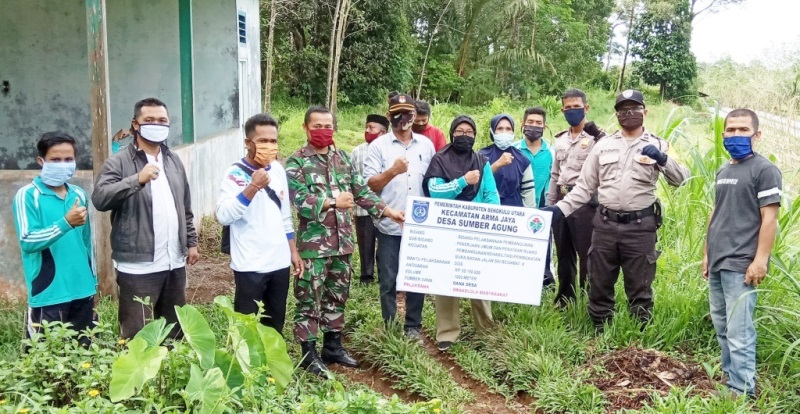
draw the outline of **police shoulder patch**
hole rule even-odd
[[[555,133],[555,138],[558,138],[562,136],[568,132],[570,131],[568,130],[564,130],[560,132],[559,131],[556,135]]]

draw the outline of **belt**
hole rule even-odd
[[[620,223],[640,222],[642,218],[655,215],[655,209],[653,205],[642,210],[634,211],[616,211],[609,209],[604,206],[600,206],[600,213],[605,219]]]
[[[558,187],[559,189],[560,194],[565,195],[567,195],[574,187],[575,186],[565,185],[561,185]]]

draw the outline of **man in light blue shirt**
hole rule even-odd
[[[413,133],[411,129],[415,116],[415,102],[410,96],[401,94],[392,97],[389,102],[389,111],[387,115],[391,124],[391,132],[379,137],[369,145],[364,170],[364,176],[371,190],[380,196],[392,209],[405,210],[407,197],[412,196],[423,196],[422,183],[424,175],[435,152],[434,147],[430,140],[424,136]],[[377,251],[378,259],[381,309],[384,322],[394,321],[396,311],[396,281],[399,265],[399,255],[402,230],[400,225],[390,220],[382,219],[376,222],[378,245]],[[414,340],[421,341],[422,310],[425,294],[406,292],[406,313],[404,327],[405,334]]]

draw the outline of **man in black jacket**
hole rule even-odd
[[[178,156],[170,151],[164,143],[169,133],[169,117],[166,105],[158,99],[148,98],[136,103],[130,130],[135,137],[134,144],[111,156],[104,164],[94,186],[92,201],[98,211],[111,211],[112,229],[111,235],[112,257],[117,273],[117,282],[119,289],[119,311],[120,333],[123,338],[131,338],[151,319],[163,317],[170,323],[176,323],[170,335],[178,338],[181,334],[174,308],[185,304],[186,264],[195,264],[199,258],[196,230],[194,226],[190,192],[184,167]],[[142,299],[149,297],[149,304],[145,305],[136,300],[137,296]]]

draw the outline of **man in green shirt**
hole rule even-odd
[[[62,132],[49,132],[42,135],[37,144],[38,155],[37,160],[43,171],[31,183],[18,190],[12,205],[16,231],[21,252],[23,269],[28,295],[27,333],[29,337],[40,330],[42,321],[59,321],[71,324],[71,328],[79,332],[91,327],[93,316],[97,281],[94,265],[90,223],[87,211],[88,199],[84,190],[75,185],[66,184],[75,172],[76,149],[74,138]],[[89,337],[83,336],[78,340],[85,346],[89,345]]]

